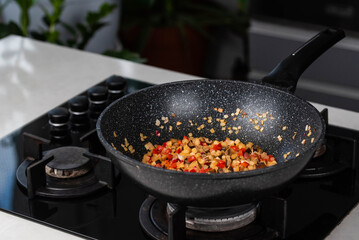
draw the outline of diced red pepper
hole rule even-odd
[[[234,145],[235,146],[231,146],[230,148],[237,152],[239,151],[239,150],[238,146]]]
[[[238,156],[243,156],[243,151],[240,149],[238,152]]]
[[[181,139],[180,141],[179,139],[177,142],[178,145],[181,145],[182,143]]]
[[[188,162],[192,162],[196,160],[196,157],[193,155],[192,155],[188,158]]]
[[[245,168],[247,168],[249,164],[250,163],[244,162],[242,162],[241,165],[242,166]]]
[[[156,136],[159,137],[160,135],[160,133],[157,129],[156,131]]]
[[[222,168],[226,167],[225,166],[225,161],[223,160],[219,160],[217,164],[217,167]]]
[[[173,156],[172,154],[168,154],[168,158],[166,159],[171,160],[172,160]]]
[[[167,142],[165,142],[161,145],[164,147],[167,147]]]
[[[190,172],[198,172],[194,169],[191,169]]]
[[[222,146],[220,142],[219,144],[212,145],[214,146],[210,149],[217,150],[215,151],[220,150],[222,149]]]
[[[153,156],[155,154],[159,154],[159,151],[157,149],[153,149],[152,152]]]
[[[184,135],[183,140],[187,139],[188,140],[190,139],[186,136],[185,137]]]
[[[202,169],[204,168],[200,169],[197,171],[200,173],[207,173],[208,171],[208,169]]]
[[[156,167],[160,167],[161,169],[162,165],[159,163],[154,166]]]
[[[157,145],[156,149],[161,153],[164,148],[163,146],[159,145]]]
[[[220,142],[219,144],[215,145],[216,150],[221,150],[222,148],[222,146]]]
[[[164,151],[165,154],[168,154],[172,152],[173,151],[169,148],[166,148]]]
[[[171,168],[172,168],[176,169],[177,167],[177,162],[172,162],[171,164]]]
[[[268,155],[269,159],[267,160],[271,162],[275,160],[275,159],[272,155]]]
[[[176,151],[177,155],[178,154],[181,152],[181,148],[179,147]]]

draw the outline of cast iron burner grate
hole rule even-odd
[[[341,156],[341,151],[338,151],[338,149],[346,149],[353,144],[353,149],[355,149],[355,142],[350,138],[343,137],[332,133],[326,132],[326,137],[324,141],[321,146],[317,149],[312,158],[305,168],[300,174],[300,177],[305,178],[319,178],[326,177],[338,174],[348,169],[353,168],[353,164],[355,160],[355,153],[354,151],[351,158]],[[324,109],[320,112],[326,124],[328,127],[328,109]]]
[[[31,141],[35,142],[38,147],[37,156],[30,157],[26,157],[24,161],[20,164],[16,172],[17,183],[27,190],[27,194],[30,199],[36,196],[55,198],[73,198],[85,196],[99,191],[106,188],[112,189],[119,174],[115,170],[111,160],[106,157],[93,153],[82,147],[65,146],[59,147],[43,152],[42,145],[50,144],[50,141],[28,133],[24,133],[24,137],[30,138]],[[96,144],[92,140],[96,132],[92,131],[84,135],[82,139],[89,140],[89,146]]]
[[[186,226],[188,228],[194,230],[206,232],[222,232],[234,230],[245,226],[249,224],[255,220],[257,213],[258,208],[258,204],[251,203],[238,206],[227,208],[207,208],[187,207],[185,216]],[[176,207],[172,204],[168,203],[167,206],[167,213],[171,214],[175,211]]]
[[[146,234],[153,239],[168,240],[166,239],[176,240],[185,239],[189,240],[194,239],[199,240],[204,239],[208,240],[221,239],[233,240],[242,239],[275,239],[279,237],[280,233],[267,226],[262,220],[256,220],[252,219],[254,212],[257,212],[257,204],[247,204],[244,206],[237,206],[233,208],[234,212],[229,209],[229,218],[231,218],[235,215],[238,216],[241,214],[247,215],[246,219],[249,221],[235,229],[220,232],[218,231],[210,232],[194,230],[187,227],[185,230],[185,237],[183,237],[180,229],[183,224],[176,216],[170,215],[177,210],[175,205],[168,204],[151,196],[149,196],[142,204],[139,215],[140,225]],[[186,220],[194,219],[192,215],[197,211],[193,209],[186,213]],[[240,211],[239,215],[233,213],[237,210]],[[218,219],[224,219],[223,213]],[[200,210],[201,214],[207,215]],[[215,216],[211,216],[213,220]]]
[[[342,151],[337,151],[337,149],[348,149],[348,147],[355,150],[355,142],[350,138],[341,137],[334,134],[326,133],[326,139],[325,152],[319,156],[312,159],[301,173],[299,177],[306,178],[315,178],[326,177],[341,173],[348,169],[352,168],[355,161],[355,155],[354,151],[350,156],[353,157],[342,156]]]

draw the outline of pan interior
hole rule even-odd
[[[269,154],[273,154],[278,162],[290,161],[306,151],[318,142],[323,130],[323,122],[317,110],[303,100],[291,94],[269,87],[237,81],[217,80],[195,80],[175,83],[159,85],[142,90],[118,100],[106,109],[100,118],[98,125],[105,140],[119,151],[131,158],[140,161],[146,150],[144,145],[149,142],[153,144],[160,144],[172,138],[181,139],[191,133],[196,137],[207,137],[213,140],[223,140],[227,137],[233,140],[238,139],[245,143],[250,141],[259,146]],[[134,151],[129,151],[129,146],[133,147]]]

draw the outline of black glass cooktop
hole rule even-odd
[[[126,94],[151,85],[136,80],[124,79],[127,85],[118,87],[109,87],[104,80],[98,86],[102,87],[95,94],[86,90],[80,95],[87,97],[91,94],[88,110],[76,107],[72,102],[67,102],[58,107],[70,108],[68,122],[55,114],[49,119],[48,112],[0,140],[0,209],[4,211],[37,221],[86,238],[103,239],[148,239],[147,234],[142,230],[139,219],[140,208],[148,196],[145,192],[111,166],[102,148],[96,148],[97,141],[88,139],[96,138],[94,130],[96,120],[96,112],[106,105],[110,96]],[[279,193],[274,193],[260,204],[259,218],[246,228],[257,229],[253,227],[262,224],[262,228],[270,230],[270,238],[281,239],[323,239],[331,232],[359,201],[358,172],[358,148],[359,132],[334,126],[328,126],[326,153],[312,161],[299,177]],[[92,191],[68,197],[42,195],[41,192],[47,192],[50,187],[55,189],[63,184],[62,180],[54,180],[50,183],[41,181],[46,178],[33,167],[31,171],[26,170],[27,166],[32,166],[42,158],[45,163],[53,159],[43,159],[51,154],[50,150],[65,147],[81,147],[89,154],[84,160],[86,166],[92,162],[101,163],[106,170],[91,170],[82,176],[69,180],[65,180],[65,184],[83,178],[88,182],[94,181],[101,186]],[[227,235],[220,233],[210,234],[218,239],[223,239],[228,235],[232,239],[242,239],[240,230]],[[30,184],[30,188],[22,185],[16,176],[24,170],[25,185]],[[109,88],[106,97],[106,102],[99,98],[105,88]],[[57,170],[62,176],[74,174],[73,170],[65,171]],[[29,180],[26,176],[30,173],[41,180]],[[207,236],[200,234],[201,239],[211,239]],[[112,177],[100,175],[107,171]],[[25,162],[27,164],[24,169],[18,170]],[[85,120],[81,118],[82,114],[86,116]]]

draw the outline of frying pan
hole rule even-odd
[[[158,85],[144,89],[128,95],[114,102],[103,111],[97,122],[97,132],[100,140],[116,167],[151,194],[165,201],[187,206],[212,207],[223,207],[242,204],[257,200],[283,187],[303,169],[323,140],[325,133],[325,124],[319,112],[309,103],[293,94],[300,75],[320,55],[346,35],[340,29],[325,29],[285,59],[259,83],[223,80],[192,80]],[[161,144],[171,138],[181,139],[190,133],[197,137],[207,137],[211,139],[224,140],[227,136],[233,140],[237,138],[245,143],[250,141],[260,146],[268,153],[274,155],[278,163],[274,166],[250,171],[227,173],[214,173],[208,174],[183,172],[154,167],[141,163],[142,157],[146,152],[144,145],[148,142],[154,144]],[[224,130],[216,119],[226,119],[227,123]],[[135,152],[126,151],[123,147],[133,146]],[[255,119],[259,121],[267,118],[263,125],[256,123]],[[235,116],[238,108],[243,112]],[[147,137],[145,141],[141,141],[141,135]],[[207,122],[209,117],[213,119],[212,123]],[[224,112],[218,112],[219,107]],[[255,125],[260,125],[261,131]]]

